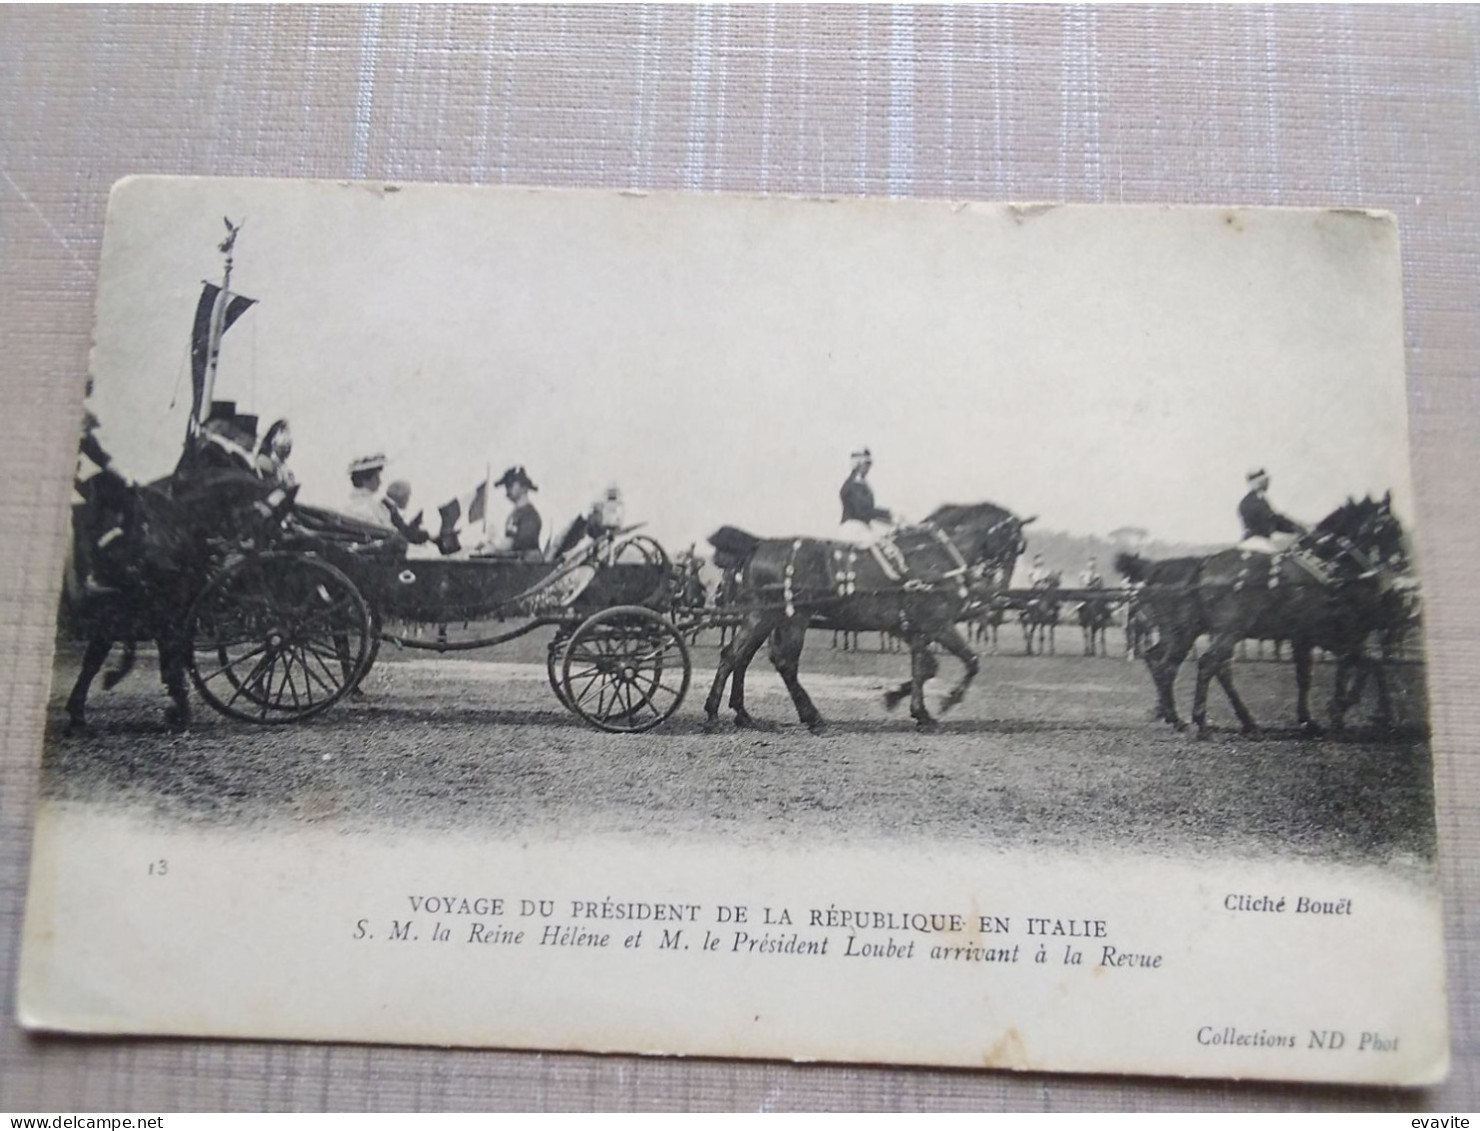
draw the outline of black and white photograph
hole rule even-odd
[[[116,184],[110,201],[56,639],[18,1002],[32,1030],[318,1040],[1415,1085],[1442,1079],[1448,1056],[1421,572],[1408,444],[1399,230],[1391,214],[1353,209],[1080,206],[140,177]]]

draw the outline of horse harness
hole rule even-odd
[[[913,528],[926,531],[945,552],[953,567],[943,573],[926,576],[915,575],[903,550],[889,537],[886,546],[876,543],[866,547],[885,578],[907,593],[922,594],[935,591],[938,585],[954,582],[956,596],[963,601],[969,597],[969,564],[948,533],[934,523],[926,521]],[[858,592],[858,562],[862,555],[859,547],[833,545],[827,552],[830,591],[839,599],[855,596]],[[798,538],[793,540],[783,572],[783,597],[786,615],[793,618],[796,614],[796,573],[798,556],[807,540]],[[901,626],[907,629],[907,619],[901,611]]]
[[[1337,575],[1333,563],[1320,557],[1297,541],[1295,546],[1266,555],[1250,549],[1240,549],[1241,566],[1232,586],[1236,592],[1249,588],[1250,562],[1256,557],[1268,557],[1269,569],[1266,588],[1273,591],[1280,586],[1281,568],[1284,561],[1289,560],[1305,571],[1324,589],[1331,590],[1344,580]],[[1346,536],[1337,534],[1326,534],[1314,540],[1312,547],[1335,542],[1341,552],[1350,557],[1362,571],[1355,580],[1370,578],[1377,573],[1377,568],[1370,558]]]

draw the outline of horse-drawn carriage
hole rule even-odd
[[[399,534],[325,511],[300,506],[249,475],[220,477],[196,505],[172,481],[134,490],[123,569],[114,575],[119,585],[81,600],[76,619],[91,640],[69,708],[73,723],[81,723],[87,690],[114,641],[153,637],[159,644],[162,676],[175,702],[171,717],[178,725],[190,717],[184,675],[214,709],[231,717],[263,725],[301,721],[324,711],[355,690],[375,663],[382,644],[441,652],[490,647],[553,627],[546,673],[559,702],[591,726],[618,732],[645,732],[675,712],[690,685],[691,665],[684,639],[668,615],[672,567],[659,543],[631,531],[604,532],[554,561],[507,555],[414,559]],[[449,624],[516,622],[492,635],[453,639]]]

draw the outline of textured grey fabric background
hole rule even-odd
[[[117,177],[136,172],[283,176],[973,199],[1360,205],[1394,210],[1403,230],[1412,417],[1429,610],[1455,1066],[1449,1084],[1430,1093],[580,1056],[214,1042],[30,1039],[0,1020],[0,1110],[425,1109],[528,1108],[591,1109],[1474,1109],[1480,1105],[1480,825],[1476,741],[1480,734],[1480,522],[1474,515],[1480,433],[1480,211],[1480,12],[1473,8],[924,9],[896,8],[212,8],[0,8],[0,729],[0,1015],[9,1018],[64,524],[107,191]]]

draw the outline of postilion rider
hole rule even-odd
[[[1239,504],[1238,511],[1243,528],[1243,540],[1239,548],[1272,554],[1285,547],[1276,546],[1272,538],[1277,534],[1300,535],[1306,533],[1305,527],[1275,510],[1267,499],[1270,477],[1262,467],[1248,473],[1246,479],[1250,488]]]
[[[853,467],[838,493],[842,507],[840,540],[871,550],[886,575],[897,578],[908,572],[908,565],[902,553],[894,543],[895,521],[891,511],[876,505],[873,491],[867,479],[872,466],[872,454],[866,446],[852,452]]]
[[[1238,545],[1239,550],[1274,555],[1289,550],[1294,561],[1319,582],[1326,584],[1328,579],[1319,563],[1300,549],[1296,540],[1309,532],[1305,526],[1275,510],[1267,497],[1271,477],[1265,469],[1259,468],[1248,473],[1246,477],[1249,489],[1239,504],[1238,511],[1243,529],[1243,539]]]

